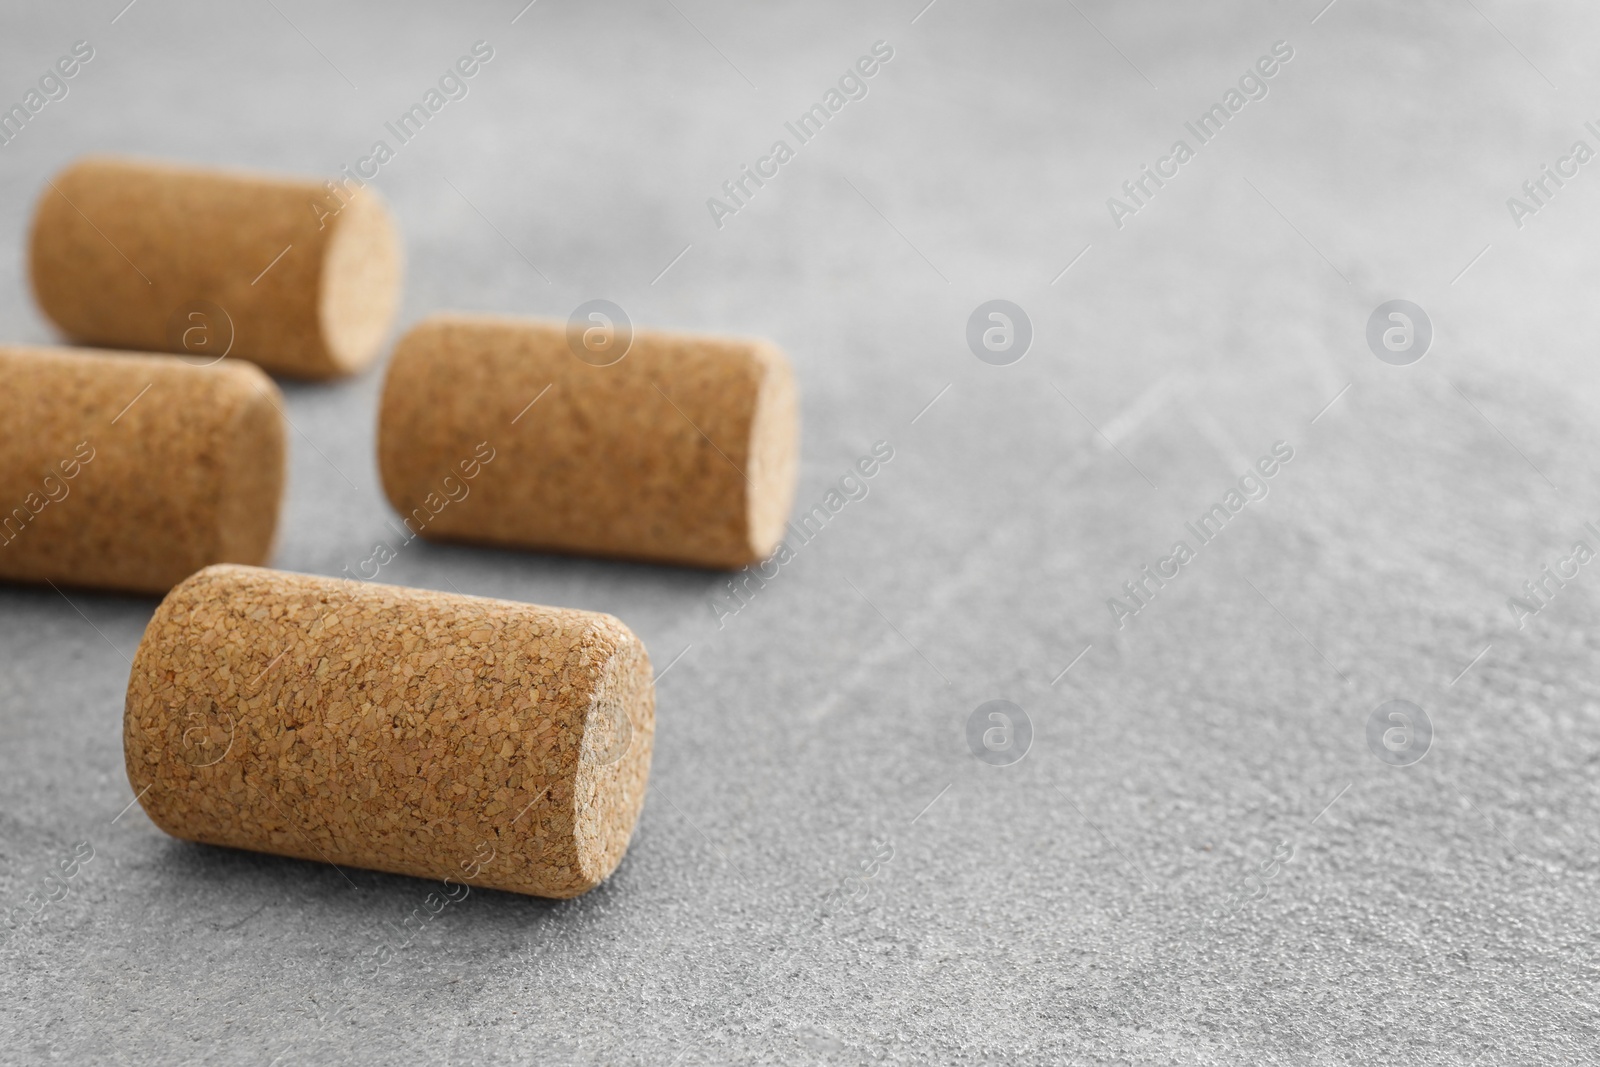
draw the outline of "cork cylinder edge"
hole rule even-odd
[[[334,231],[323,252],[317,315],[328,365],[317,377],[334,378],[357,374],[375,362],[398,308],[403,272],[403,254],[398,230],[386,206],[374,191],[363,188],[333,220]]]
[[[654,718],[654,673],[644,644],[621,620],[602,614],[585,637],[604,658],[600,680],[587,714],[574,787],[573,829],[578,861],[576,896],[600,885],[614,872],[626,852],[643,806],[653,752]]]
[[[81,157],[57,172],[40,190],[30,215],[27,242],[27,265],[28,287],[35,306],[63,340],[81,343],[88,340],[68,327],[53,297],[57,289],[46,281],[49,275],[45,268],[49,255],[47,236],[52,226],[52,213],[59,208],[71,210],[58,186],[81,168],[94,162],[97,157]]]
[[[124,767],[127,779],[141,809],[154,825],[164,833],[181,840],[196,840],[180,829],[179,824],[165,819],[160,808],[150,794],[155,783],[154,774],[142,774],[136,763],[145,750],[145,740],[140,733],[138,721],[140,688],[136,684],[137,680],[149,676],[147,659],[156,652],[149,637],[166,627],[174,606],[184,598],[190,586],[208,580],[217,571],[230,565],[221,564],[204,567],[168,590],[161,600],[142,633],[131,664],[124,705],[123,732]]]
[[[397,513],[404,514],[402,495],[402,458],[406,444],[400,426],[404,403],[404,382],[419,341],[430,333],[438,317],[435,313],[412,325],[397,341],[384,373],[384,379],[379,391],[375,448],[380,484],[384,497]]]
[[[747,488],[748,542],[749,558],[735,562],[734,568],[765,560],[777,549],[790,516],[798,482],[800,425],[797,387],[791,365],[782,351],[771,342],[759,341],[752,352],[761,369],[756,402],[750,424],[748,450],[749,478]]]

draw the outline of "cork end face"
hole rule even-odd
[[[440,315],[436,313],[415,324],[398,339],[389,359],[379,397],[376,433],[376,455],[381,488],[393,508],[404,516],[411,505],[409,495],[414,470],[413,455],[421,449],[417,441],[415,413],[416,404],[414,379],[424,367],[429,349],[434,345],[442,328]]]
[[[644,802],[653,748],[654,720],[654,690],[651,664],[643,644],[623,623],[604,615],[585,637],[594,641],[594,652],[605,659],[587,714],[574,784],[574,834],[577,858],[572,897],[597,886],[615,870],[625,852]]]
[[[218,447],[221,461],[216,562],[262,566],[269,560],[275,542],[285,479],[286,447],[281,391],[265,373],[245,363],[227,367],[239,406],[227,424]]]
[[[214,565],[199,570],[169,590],[153,614],[133,658],[124,707],[123,740],[125,773],[144,813],[163,832],[184,840],[207,842],[207,835],[192,828],[165,793],[151,789],[174,773],[173,753],[181,754],[182,769],[191,777],[233,755],[237,738],[235,717],[226,709],[202,698],[186,702],[180,715],[168,717],[152,714],[152,709],[171,700],[171,675],[164,669],[162,636],[178,627],[176,617],[189,611],[198,593],[226,580],[235,568],[229,565]]]
[[[84,182],[93,182],[103,161],[97,157],[83,157],[62,168],[45,183],[36,200],[30,224],[28,242],[28,279],[36,307],[67,339],[76,342],[105,342],[105,329],[91,328],[97,323],[96,307],[87,300],[88,295],[100,300],[129,299],[140,295],[131,287],[141,279],[119,279],[123,284],[110,294],[97,289],[88,294],[74,282],[81,270],[86,226],[82,225],[71,198],[80,195]]]
[[[318,313],[331,376],[354,374],[373,362],[388,331],[398,305],[402,272],[402,252],[398,232],[386,208],[372,190],[363,190],[340,212],[333,224],[333,233],[324,249]]]
[[[750,429],[749,454],[748,525],[751,562],[766,559],[777,548],[793,507],[798,475],[799,431],[798,397],[793,373],[787,358],[773,345],[762,343],[756,350],[756,357],[763,369]]]
[[[56,288],[52,274],[55,265],[49,244],[45,238],[52,220],[47,219],[52,207],[51,198],[59,199],[59,195],[53,187],[46,185],[37,198],[30,219],[27,243],[27,271],[29,287],[35,306],[43,316],[64,333],[66,332],[57,313]]]

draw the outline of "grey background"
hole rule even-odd
[[[585,299],[615,299],[640,324],[766,334],[791,354],[804,390],[803,508],[881,438],[896,458],[754,601],[718,629],[715,574],[417,543],[383,573],[400,583],[613,612],[643,636],[662,675],[652,787],[628,857],[607,886],[567,904],[478,891],[431,922],[373,979],[365,964],[435,887],[421,881],[190,845],[167,838],[131,802],[119,742],[126,669],[155,600],[17,587],[0,590],[0,1060],[150,1063],[1580,1063],[1595,1048],[1600,710],[1594,564],[1519,630],[1505,602],[1596,522],[1596,161],[1517,229],[1504,202],[1600,118],[1595,9],[1578,3],[996,3],[714,4],[711,0],[365,5],[94,0],[0,15],[0,100],[8,104],[79,38],[97,56],[0,156],[0,310],[6,341],[52,341],[26,290],[26,221],[45,178],[79,153],[109,150],[329,176],[355,159],[477,39],[495,58],[376,179],[403,229],[409,267],[399,328],[446,307],[563,316]],[[382,367],[333,386],[283,383],[295,431],[277,567],[335,575],[387,535],[371,442]],[[881,75],[720,231],[704,203],[879,38],[896,49]],[[1118,632],[1104,603],[1280,439],[1295,459],[1138,617]],[[1119,231],[1105,203],[1279,39],[1296,51],[1269,87]],[[1436,330],[1431,353],[1409,368],[1380,364],[1363,340],[1370,310],[1393,297],[1420,303]],[[1033,721],[1033,750],[1009,768],[980,764],[965,743],[968,712],[990,698],[1017,701]],[[971,309],[999,296],[1029,311],[1034,346],[1015,366],[980,364],[963,341]],[[1434,748],[1413,767],[1385,766],[1365,746],[1367,716],[1400,697],[1431,715]],[[78,840],[95,855],[36,918],[29,897]]]

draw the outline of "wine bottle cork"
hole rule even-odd
[[[236,566],[214,566],[174,588],[155,612],[133,661],[123,724],[128,780],[152,820],[167,833],[187,840],[548,897],[570,898],[601,884],[621,860],[642,805],[652,751],[655,691],[643,643],[610,615]]]
[[[0,578],[160,594],[201,568],[218,562],[261,563],[267,561],[274,540],[285,473],[285,439],[280,394],[273,381],[255,366],[231,361],[200,368],[170,357],[52,348],[0,347],[0,552]]]
[[[583,339],[563,322],[436,314],[414,327],[400,341],[392,358],[380,405],[378,455],[384,491],[415,537],[734,569],[765,558],[776,548],[789,515],[796,482],[798,421],[794,379],[784,354],[766,341],[638,330],[619,342],[623,357],[604,366],[581,357]]]
[[[385,208],[371,190],[314,181],[103,157],[79,159],[51,180],[39,198],[31,231],[30,272],[37,304],[67,335],[78,343],[215,357],[232,355],[286,376],[320,379],[355,373],[375,358],[397,306],[401,272],[399,238]]]

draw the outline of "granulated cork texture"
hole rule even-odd
[[[125,709],[125,759],[130,784],[155,824],[187,840],[558,898],[577,896],[604,881],[621,859],[642,805],[653,743],[654,697],[650,664],[643,645],[624,624],[608,615],[235,566],[208,567],[175,589],[160,605],[135,656]]]
[[[328,378],[357,372],[375,358],[398,304],[401,249],[394,225],[374,192],[350,187],[337,192],[316,181],[202,169],[124,159],[93,157],[79,160],[50,180],[39,197],[31,233],[30,270],[38,306],[70,337],[82,343],[210,357],[231,356],[255,362],[274,373],[307,378]]]
[[[792,504],[797,470],[798,417],[793,377],[786,357],[770,343],[752,339],[637,331],[623,359],[608,366],[595,366],[573,354],[564,322],[437,314],[404,335],[391,362],[380,408],[379,461],[385,491],[410,528],[423,537],[733,569],[764,558],[775,549]],[[490,464],[468,466],[484,445],[494,453]]]
[[[0,558],[0,578],[161,594],[204,566],[224,562],[259,564],[269,559],[278,520],[285,471],[285,438],[280,392],[258,367],[230,360],[201,368],[170,357],[49,348],[0,347]]]

